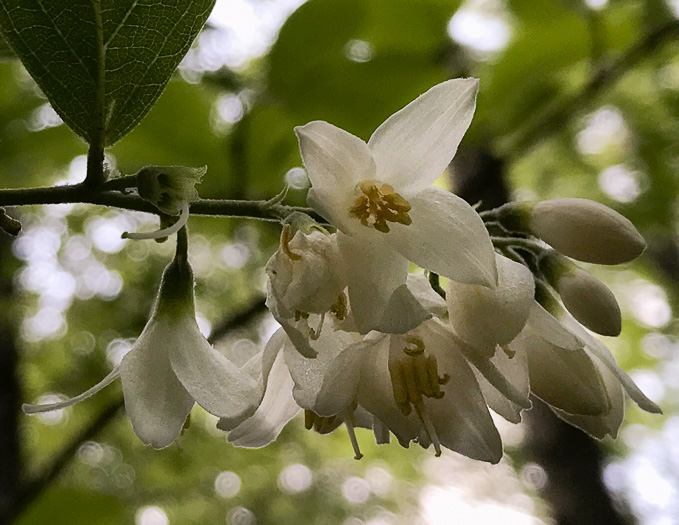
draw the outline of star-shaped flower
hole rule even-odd
[[[454,79],[439,84],[388,118],[374,133],[367,144],[357,137],[324,121],[314,121],[296,129],[303,161],[312,184],[308,197],[309,204],[340,231],[337,240],[346,266],[349,298],[359,331],[365,333],[380,325],[382,314],[394,291],[405,283],[409,261],[438,274],[463,283],[495,288],[497,281],[494,250],[482,220],[470,205],[454,194],[432,186],[451,161],[472,119],[478,87],[477,79]]]

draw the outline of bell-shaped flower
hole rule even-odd
[[[177,439],[195,402],[211,413],[233,423],[241,421],[254,413],[263,396],[263,387],[273,362],[272,356],[266,353],[239,367],[211,346],[196,325],[192,271],[186,259],[176,258],[165,270],[152,315],[130,351],[124,356],[120,365],[99,384],[79,396],[63,402],[47,405],[24,405],[24,411],[29,414],[64,408],[91,396],[119,377],[122,383],[126,412],[132,423],[135,432],[142,442],[155,448],[165,448]]]
[[[312,185],[308,197],[309,204],[339,230],[338,241],[346,265],[352,268],[347,274],[348,292],[358,330],[363,334],[380,325],[384,311],[394,291],[405,283],[409,261],[436,273],[463,283],[495,287],[497,279],[493,246],[482,220],[470,205],[454,194],[432,186],[451,161],[472,119],[478,85],[476,79],[456,79],[439,84],[391,116],[375,131],[367,144],[357,137],[326,122],[314,121],[296,129],[303,161]]]
[[[591,335],[558,305],[549,306],[557,309],[558,320],[535,301],[524,330],[506,348],[512,356],[511,362],[504,352],[498,352],[492,360],[504,377],[518,389],[527,390],[545,402],[563,420],[600,439],[608,435],[615,437],[624,415],[624,391],[644,410],[657,414],[661,410],[641,392],[628,375],[617,366],[613,357],[603,343]],[[480,378],[479,381],[487,403],[495,411],[511,422],[519,422],[521,407],[510,400]]]
[[[584,349],[595,365],[604,382],[604,385],[610,400],[611,408],[608,413],[597,416],[593,416],[570,414],[552,406],[552,410],[563,420],[581,429],[590,435],[598,439],[602,439],[608,435],[615,438],[624,416],[626,397],[630,398],[642,409],[648,412],[657,414],[662,413],[661,409],[643,393],[630,377],[618,366],[614,358],[603,342],[586,331],[576,320],[561,309],[558,309],[558,316],[563,326],[579,338],[584,344]]]

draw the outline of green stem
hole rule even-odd
[[[106,50],[103,37],[103,24],[100,1],[98,0],[93,3],[95,17],[93,21],[97,40],[98,54],[96,69],[96,85],[95,102],[96,106],[89,133],[89,147],[87,159],[87,172],[84,185],[90,188],[96,188],[105,182],[106,176],[104,169],[105,127],[105,72]]]
[[[16,189],[0,189],[0,206],[12,206],[35,205],[70,203],[85,203],[119,208],[156,214],[160,213],[156,207],[135,194],[123,194],[117,191],[100,191],[100,189],[93,189],[84,184],[51,187]],[[223,217],[246,218],[277,222],[294,212],[304,212],[317,219],[315,212],[309,208],[288,206],[279,204],[272,204],[266,201],[228,200],[218,199],[203,199],[191,205],[191,215]]]
[[[548,248],[546,248],[538,242],[530,239],[511,237],[501,237],[491,236],[491,240],[494,246],[499,248],[516,246],[524,248],[531,251],[539,253],[544,251]]]

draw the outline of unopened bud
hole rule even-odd
[[[182,166],[149,166],[140,170],[136,175],[137,187],[140,196],[151,203],[164,213],[174,216],[180,215],[183,203],[191,203],[200,199],[195,187],[199,183],[206,172],[207,167],[194,168]]]
[[[564,305],[577,321],[587,328],[599,334],[607,336],[618,336],[621,331],[621,312],[615,296],[607,286],[584,270],[578,267],[564,257],[554,253],[540,260],[540,268],[542,272],[561,297]]]
[[[571,198],[562,198],[538,202],[530,210],[530,231],[565,255],[586,262],[611,265],[628,262],[639,256],[644,250],[646,245],[644,239],[629,220],[607,206],[587,199]]]

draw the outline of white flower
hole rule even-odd
[[[357,458],[362,457],[353,427],[362,426],[372,429],[378,443],[388,443],[390,430],[405,448],[414,440],[424,447],[433,446],[437,454],[445,447],[476,459],[497,463],[502,455],[501,442],[490,416],[475,375],[479,373],[467,362],[478,363],[489,384],[520,406],[528,407],[527,393],[518,392],[486,358],[476,355],[455,335],[447,324],[432,318],[405,334],[381,334],[376,332],[363,336],[324,325],[318,337],[311,343],[317,355],[312,359],[302,356],[290,341],[276,340],[284,356],[284,363],[278,358],[270,376],[263,403],[253,417],[230,429],[229,440],[241,446],[264,446],[276,437],[284,425],[295,413],[295,405],[305,410],[307,427],[326,433],[345,423]],[[445,303],[430,287],[422,275],[410,275],[409,289],[430,315],[445,315]],[[272,387],[277,394],[269,395]]]
[[[314,121],[296,129],[303,161],[312,185],[308,197],[309,204],[339,230],[338,243],[347,268],[348,292],[358,330],[364,333],[380,324],[383,312],[395,289],[405,283],[409,261],[429,270],[463,283],[494,287],[497,281],[493,247],[483,222],[471,206],[452,193],[431,186],[451,161],[473,115],[478,84],[476,79],[456,79],[439,84],[387,119],[374,133],[368,143],[326,122]]]
[[[193,290],[193,276],[188,262],[175,260],[165,270],[154,309],[148,322],[130,352],[124,356],[120,365],[100,383],[81,395],[63,402],[49,405],[24,405],[24,411],[30,414],[63,408],[88,398],[109,384],[119,376],[122,382],[126,412],[132,423],[135,432],[142,442],[155,448],[164,448],[177,440],[195,401],[211,413],[232,422],[241,421],[254,413],[263,396],[263,386],[273,361],[268,355],[256,356],[240,368],[212,347],[200,332],[196,323]]]
[[[624,415],[624,391],[643,409],[653,413],[661,413],[660,409],[642,393],[625,372],[620,369],[603,343],[589,334],[571,317],[556,305],[560,322],[537,303],[533,302],[529,318],[523,330],[507,347],[514,357],[510,360],[500,351],[492,360],[507,380],[518,389],[531,392],[547,404],[560,418],[600,439],[608,435],[615,437]],[[480,378],[479,381],[487,403],[495,411],[511,422],[519,422],[521,407]]]

